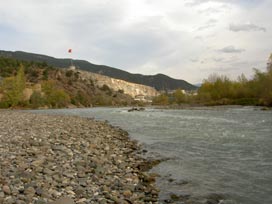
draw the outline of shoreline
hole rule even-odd
[[[75,116],[66,116],[37,114],[8,110],[0,110],[0,203],[7,204],[17,203],[24,204],[48,204],[60,198],[71,198],[74,203],[137,203],[158,203],[158,190],[155,185],[155,180],[157,175],[146,172],[161,161],[157,160],[149,161],[140,156],[141,151],[138,143],[130,138],[127,132],[108,123]]]

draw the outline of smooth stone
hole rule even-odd
[[[32,196],[33,197],[35,195],[36,191],[33,187],[29,187],[24,190],[24,194],[28,196]]]
[[[61,198],[53,202],[49,203],[50,204],[75,204],[75,203],[71,198],[67,197],[62,197],[64,198]]]
[[[125,190],[123,193],[123,194],[125,197],[129,197],[132,196],[132,192],[129,190]]]
[[[39,200],[41,199],[37,200],[36,199],[35,204],[47,204],[47,202],[43,200]]]
[[[5,185],[2,187],[3,192],[6,194],[10,195],[11,194],[11,190],[9,186]]]
[[[5,200],[5,204],[14,204],[15,202],[14,198],[10,197],[9,197]]]
[[[36,160],[31,163],[33,166],[37,167],[41,166],[44,162],[45,159],[43,158]]]
[[[39,196],[41,196],[43,193],[43,189],[41,188],[37,188],[36,190],[36,194]]]
[[[26,202],[22,200],[18,200],[17,199],[16,204],[26,204]]]
[[[5,197],[4,192],[0,192],[0,198],[4,198]]]

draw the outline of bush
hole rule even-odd
[[[161,95],[160,95],[156,97],[153,98],[152,104],[155,105],[168,105],[169,103],[169,99],[167,95],[163,94]]]
[[[45,103],[43,96],[42,98],[41,92],[34,91],[30,98],[30,101],[29,101],[31,105],[33,108],[37,108],[43,106],[44,106],[44,101]]]
[[[71,77],[72,76],[74,72],[71,70],[67,70],[69,71],[66,71],[65,75],[68,77]]]
[[[50,106],[53,107],[64,107],[70,103],[70,98],[68,94],[63,90],[59,89],[56,87],[56,83],[54,81],[50,80],[51,81],[44,81],[42,84],[42,90],[45,94],[44,98],[45,100],[45,104]]]
[[[2,87],[4,95],[3,99],[2,100],[10,106],[12,107],[16,106],[21,102],[23,102],[23,91],[25,88],[26,84],[26,80],[24,72],[24,67],[21,65],[18,71],[16,76],[12,77],[5,78],[2,83]]]
[[[107,106],[112,105],[112,102],[111,97],[101,95],[97,95],[94,99],[95,101],[95,105],[102,106]]]
[[[0,108],[1,108],[5,109],[10,107],[10,104],[6,101],[0,101]]]
[[[124,90],[123,89],[119,89],[118,92],[119,93],[124,94]]]
[[[90,106],[91,104],[91,97],[89,96],[85,93],[81,91],[78,91],[75,97],[72,98],[71,101],[72,104],[77,105]]]
[[[43,78],[41,79],[45,80],[48,80],[48,75],[49,69],[45,69],[43,72]]]
[[[70,98],[68,94],[63,90],[58,89],[54,91],[53,91],[49,97],[50,104],[53,108],[54,107],[58,108],[67,106],[70,102]]]

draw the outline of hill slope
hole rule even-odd
[[[116,90],[111,89],[107,84],[99,84],[82,71],[62,69],[57,69],[49,66],[45,63],[22,61],[24,60],[17,60],[9,58],[0,57],[0,108],[19,107],[35,108],[44,107],[56,108],[76,106],[78,107],[101,106],[114,106],[135,105],[136,103],[130,95],[124,93],[124,91]],[[88,72],[88,74],[93,75]]]
[[[129,82],[141,84],[153,87],[158,90],[172,90],[180,88],[186,90],[195,90],[197,87],[183,80],[175,79],[162,74],[152,75],[133,74],[116,68],[108,67],[110,66],[99,65],[93,64],[87,61],[81,60],[73,60],[73,62],[79,69],[108,76],[114,78],[121,79]],[[69,59],[60,59],[44,55],[37,54],[24,52],[20,51],[13,52],[9,51],[0,51],[0,56],[22,60],[38,62],[45,62],[50,65],[56,67],[62,68],[66,68],[70,66],[71,60]]]

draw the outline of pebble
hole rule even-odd
[[[5,194],[10,195],[11,193],[10,187],[6,185],[4,185],[2,189]]]
[[[33,187],[29,187],[24,190],[24,194],[27,196],[29,196],[33,197],[34,196],[36,192],[34,188]]]
[[[72,199],[68,197],[63,197],[65,198],[61,198],[49,204],[75,204],[73,200]]]
[[[123,194],[125,197],[129,197],[132,196],[132,192],[129,190],[125,190],[123,193]]]
[[[155,176],[145,172],[159,162],[150,162],[138,156],[139,146],[136,142],[130,140],[128,134],[124,131],[107,123],[73,116],[63,116],[35,114],[24,112],[5,110],[0,110],[0,164],[0,203],[11,204],[57,204],[128,203],[142,204],[147,203],[158,203],[158,190],[154,187]]]

